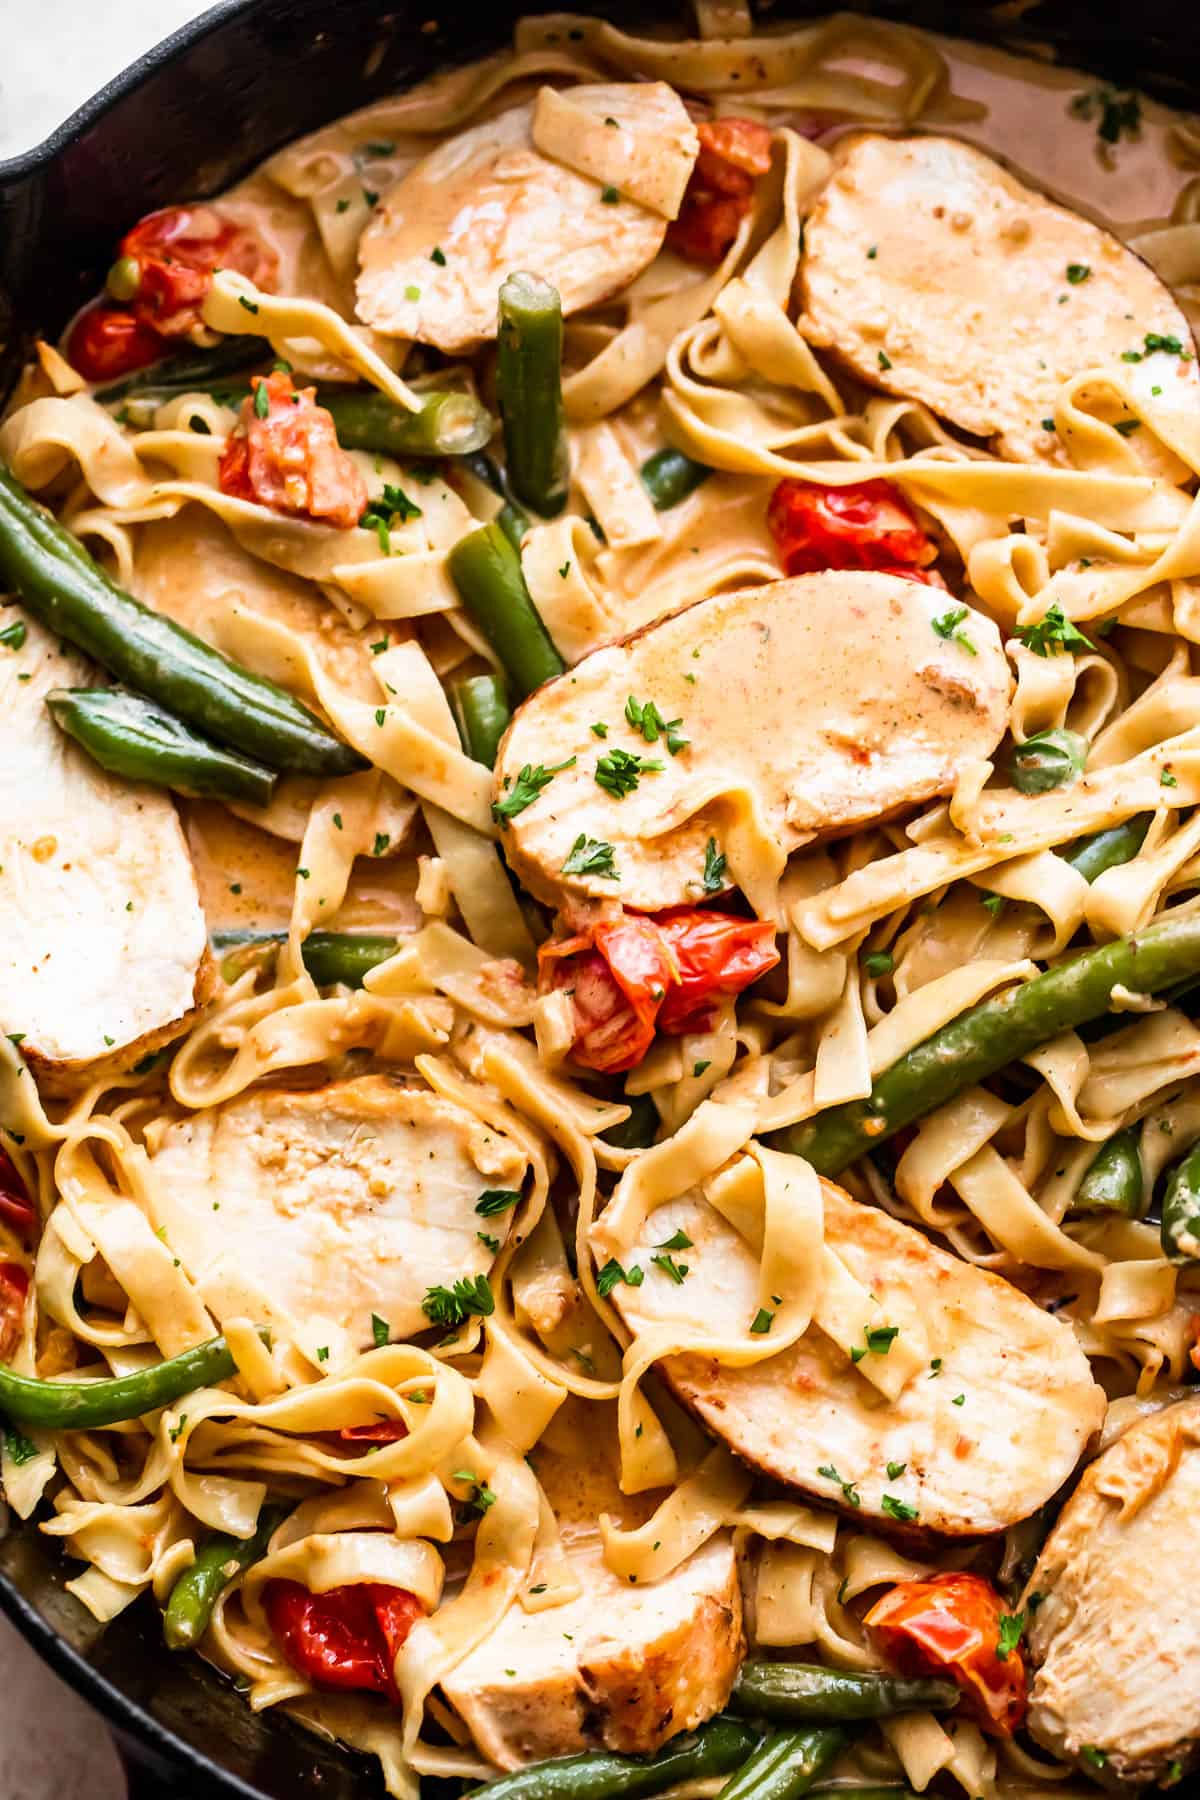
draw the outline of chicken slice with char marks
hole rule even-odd
[[[108,775],[55,726],[43,700],[50,689],[93,686],[102,680],[94,666],[22,614],[5,614],[8,626],[23,620],[26,635],[20,647],[0,650],[0,695],[6,723],[5,753],[0,770],[0,908],[5,922],[0,952],[0,1027],[18,1046],[48,1090],[88,1079],[102,1068],[124,1069],[184,1030],[196,1006],[207,1000],[216,980],[195,875],[174,803],[164,791]]]
[[[1024,462],[1064,461],[1063,444],[1052,428],[1060,386],[1087,369],[1117,365],[1128,352],[1144,360],[1123,365],[1133,382],[1164,391],[1163,403],[1194,407],[1199,381],[1188,320],[1156,272],[1111,234],[1019,182],[990,157],[963,142],[935,136],[893,137],[863,132],[846,141],[830,180],[807,219],[802,270],[805,333],[816,346],[830,348],[870,385],[918,400],[967,433],[993,441],[999,455]],[[1146,361],[1146,334],[1162,348]]]
[[[1200,1513],[1200,1400],[1187,1400],[1137,1422],[1087,1468],[1044,1546],[1020,1605],[1028,1612],[1027,1641],[1033,1672],[1028,1729],[1046,1749],[1100,1777],[1136,1786],[1156,1781],[1166,1787],[1196,1763],[1200,1732],[1200,1615],[1190,1574],[1195,1565],[1196,1520]]]

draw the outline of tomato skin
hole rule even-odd
[[[384,1444],[400,1441],[408,1435],[408,1429],[403,1420],[394,1419],[341,1429],[338,1434],[341,1440],[349,1442],[364,1442],[378,1444]]]
[[[0,1261],[0,1363],[8,1362],[20,1342],[23,1328],[25,1306],[29,1288],[29,1274],[19,1263]]]
[[[91,382],[110,380],[150,365],[164,357],[166,346],[159,333],[128,312],[97,302],[85,309],[73,324],[66,343],[66,358],[79,374]]]
[[[188,337],[202,323],[201,310],[216,268],[229,268],[248,277],[258,287],[270,290],[279,274],[276,255],[257,235],[210,205],[169,207],[147,215],[124,236],[118,248],[118,259],[130,259],[137,264],[137,285],[131,303],[133,316],[165,337]]]
[[[269,1625],[287,1661],[318,1688],[338,1690],[365,1690],[384,1694],[399,1703],[392,1672],[395,1657],[416,1620],[425,1614],[421,1603],[409,1591],[373,1583],[348,1584],[317,1595],[293,1580],[274,1580],[267,1583],[262,1598]]]
[[[922,572],[935,560],[937,551],[901,492],[883,478],[841,487],[829,487],[789,478],[777,484],[768,506],[768,525],[788,577],[828,569],[875,570],[929,580]]]
[[[579,1065],[611,1074],[632,1068],[643,1060],[658,1030],[674,1036],[709,1029],[714,1002],[738,993],[779,961],[773,925],[704,909],[683,907],[654,915],[627,913],[591,926],[586,933],[543,945],[539,955],[543,991],[570,988],[575,1011],[576,1035],[571,1055]]]
[[[265,377],[251,377],[252,395],[242,402],[239,426],[228,438],[219,465],[218,479],[222,492],[287,513],[326,521],[345,530],[357,524],[367,504],[366,488],[355,462],[338,444],[332,415],[316,403],[316,387],[296,389],[289,374],[278,370]],[[268,396],[266,416],[259,416],[255,401],[264,387]]]
[[[6,1224],[13,1231],[24,1237],[30,1236],[36,1223],[36,1213],[23,1182],[9,1156],[0,1148],[0,1223]]]
[[[949,1676],[962,1690],[965,1700],[960,1710],[993,1735],[1008,1736],[1022,1724],[1027,1708],[1027,1674],[1020,1645],[1000,1658],[998,1648],[1003,1601],[992,1585],[980,1576],[958,1572],[898,1583],[867,1612],[864,1622],[879,1648],[906,1673]]]
[[[670,223],[667,236],[671,247],[688,260],[710,265],[719,262],[733,242],[741,222],[752,206],[755,179],[768,171],[771,161],[772,132],[757,121],[729,118],[701,123],[697,128],[700,148],[678,217]]]

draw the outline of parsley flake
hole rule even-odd
[[[889,1479],[898,1479],[905,1473],[907,1466],[906,1462],[889,1461],[886,1467],[887,1475]]]
[[[422,516],[422,509],[409,499],[400,486],[385,483],[381,495],[371,500],[358,521],[362,529],[375,529],[383,555],[391,554],[390,529],[397,521],[402,525],[411,520]]]
[[[447,260],[444,253],[441,248],[435,246],[430,254],[430,260],[436,265],[444,267]]]
[[[521,1198],[520,1192],[515,1190],[489,1190],[483,1192],[476,1203],[474,1209],[477,1215],[484,1217],[493,1217],[501,1214],[518,1204]]]
[[[618,190],[615,186],[608,185],[603,188],[601,196],[602,201],[606,204],[615,204],[619,202],[620,198],[620,194]]]
[[[492,804],[493,817],[501,824],[515,816],[531,804],[549,783],[555,774],[573,766],[577,759],[573,756],[558,765],[523,765],[518,774],[516,781],[500,800]]]
[[[693,1242],[687,1234],[681,1230],[677,1230],[667,1239],[656,1245],[656,1248],[664,1250],[680,1250],[694,1247]]]
[[[898,1521],[909,1522],[918,1518],[918,1509],[915,1505],[905,1502],[890,1494],[883,1494],[881,1501],[881,1508],[884,1514]]]
[[[840,1488],[845,1502],[856,1508],[861,1506],[861,1497],[856,1491],[857,1484],[842,1478],[833,1464],[819,1466],[817,1473]]]
[[[689,1272],[689,1266],[684,1263],[677,1262],[669,1253],[653,1254],[650,1260],[657,1267],[677,1285],[682,1285]]]
[[[1022,1612],[1013,1615],[999,1614],[999,1630],[996,1654],[1002,1661],[1018,1647],[1024,1632],[1026,1623],[1026,1614]]]
[[[451,1287],[433,1286],[428,1289],[422,1302],[422,1310],[434,1325],[457,1328],[472,1316],[489,1316],[495,1311],[495,1302],[486,1274],[473,1277],[464,1277],[455,1281]]]
[[[968,615],[968,607],[962,606],[948,609],[948,611],[931,621],[933,630],[937,636],[945,641],[954,642],[973,656],[977,655],[977,651],[972,641],[961,628],[962,622]]]
[[[722,891],[726,885],[726,856],[718,852],[715,839],[711,836],[706,844],[704,868],[702,878],[702,889],[707,894],[714,894]]]
[[[255,382],[254,389],[253,411],[258,419],[265,420],[268,416],[270,408],[270,398],[267,381],[260,379]]]
[[[1024,646],[1040,657],[1048,658],[1051,652],[1096,648],[1093,643],[1064,614],[1060,605],[1054,602],[1040,620],[1030,625],[1016,628],[1014,634]]]
[[[597,1291],[601,1297],[607,1297],[619,1282],[635,1288],[641,1286],[644,1280],[644,1271],[639,1265],[631,1265],[627,1270],[616,1258],[612,1258],[597,1272],[596,1279]]]
[[[1072,285],[1078,285],[1086,281],[1091,276],[1091,269],[1089,265],[1078,263],[1067,264],[1066,273],[1066,279]]]
[[[371,1322],[373,1341],[375,1347],[385,1347],[390,1341],[390,1327],[388,1322],[377,1314],[372,1313]]]
[[[885,351],[881,349],[878,353],[878,366],[881,371],[886,372],[890,370],[893,366],[892,362]]]
[[[894,957],[890,952],[882,951],[869,953],[864,959],[864,969],[869,977],[878,978],[893,972],[894,968]]]
[[[770,1332],[775,1314],[760,1306],[750,1326],[750,1333],[756,1335],[765,1335]]]

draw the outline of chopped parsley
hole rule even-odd
[[[39,1453],[36,1444],[10,1423],[3,1426],[4,1445],[8,1458],[15,1467],[21,1467],[33,1459]]]
[[[173,1444],[177,1442],[183,1431],[186,1425],[187,1417],[186,1413],[180,1415],[176,1423],[168,1428],[168,1435],[169,1441]]]
[[[440,247],[435,246],[430,254],[430,260],[436,265],[445,267],[447,259]]]
[[[1089,1764],[1098,1769],[1104,1768],[1108,1761],[1107,1753],[1092,1745],[1081,1746],[1080,1754]]]
[[[1041,619],[1030,625],[1016,628],[1014,634],[1026,648],[1045,659],[1052,652],[1095,648],[1094,644],[1064,614],[1060,605],[1054,602]]]
[[[342,197],[337,200],[335,210],[337,214],[344,214],[349,208],[351,203],[348,197]]]
[[[374,716],[377,727],[383,727],[386,721],[386,708],[381,707],[376,709]]]
[[[884,1514],[898,1521],[910,1522],[918,1518],[918,1509],[915,1505],[905,1502],[890,1494],[885,1493],[881,1500],[881,1508]]]
[[[1178,779],[1171,770],[1169,766],[1164,766],[1160,774],[1160,785],[1166,787],[1178,787]]]
[[[474,1209],[477,1215],[484,1217],[498,1216],[518,1204],[521,1198],[520,1192],[515,1190],[489,1190],[484,1191],[476,1203]]]
[[[373,1313],[371,1319],[372,1334],[374,1347],[385,1347],[390,1341],[390,1324],[378,1314]]]
[[[631,695],[626,699],[625,718],[642,735],[646,742],[653,743],[663,738],[671,755],[676,755],[688,746],[689,740],[681,735],[682,718],[665,720],[654,701],[639,702]]]
[[[959,1394],[953,1398],[951,1404],[957,1407],[962,1407],[965,1403],[966,1394]]]
[[[420,287],[414,284],[407,284],[404,290],[404,296],[407,301],[414,303],[420,299],[421,295]]]
[[[382,832],[376,832],[371,854],[375,857],[380,857],[385,853],[390,843],[390,834]]]
[[[371,500],[359,520],[360,528],[375,529],[381,549],[385,555],[390,554],[390,529],[397,521],[401,524],[422,516],[422,509],[409,499],[400,487],[390,483],[384,485],[381,495]]]
[[[659,773],[663,762],[656,756],[639,756],[636,751],[623,751],[618,747],[607,752],[596,762],[596,785],[617,800],[634,791],[643,775]]]
[[[867,1348],[871,1353],[883,1356],[887,1355],[895,1339],[899,1333],[899,1328],[890,1326],[867,1327],[865,1334]]]
[[[840,1488],[844,1499],[848,1504],[856,1508],[861,1506],[861,1497],[856,1490],[857,1484],[842,1478],[833,1464],[819,1466],[817,1473]]]
[[[483,1516],[496,1502],[497,1497],[494,1491],[479,1477],[472,1471],[460,1470],[453,1473],[452,1479],[467,1486],[471,1490],[469,1498],[463,1503],[463,1509],[468,1515],[473,1512]]]
[[[890,370],[893,366],[891,361],[886,352],[881,349],[878,353],[878,366],[881,371],[886,372]]]
[[[238,295],[238,303],[243,309],[252,314],[257,314],[259,311],[259,305],[245,296]]]
[[[750,1326],[750,1333],[756,1335],[764,1335],[770,1332],[774,1318],[774,1313],[764,1308],[759,1308]]]
[[[889,1461],[885,1468],[889,1479],[898,1479],[905,1473],[907,1466],[906,1462]]]
[[[327,1362],[329,1358],[329,1346],[319,1346],[316,1351],[316,1355],[318,1362],[323,1364]]]
[[[569,558],[558,570],[559,578],[565,580],[570,572],[571,565]]]
[[[704,1059],[694,1062],[692,1070],[692,1077],[697,1080],[711,1065],[711,1059]]]
[[[576,758],[572,756],[558,765],[522,765],[516,780],[500,800],[492,803],[493,816],[501,824],[515,816],[531,804],[549,783],[555,774],[575,765]]]
[[[375,140],[367,142],[364,146],[364,150],[367,156],[373,158],[385,158],[390,156],[395,152],[396,146],[395,142],[391,140]]]
[[[619,880],[619,873],[616,867],[613,846],[605,841],[591,839],[580,832],[562,866],[561,872],[565,874],[594,874],[606,879]]]
[[[720,892],[726,885],[726,856],[718,852],[715,838],[710,837],[706,844],[704,868],[702,878],[702,888],[705,893],[714,894]]]
[[[1092,271],[1089,265],[1078,263],[1067,264],[1066,273],[1066,279],[1072,285],[1080,285],[1090,277]]]
[[[482,1231],[476,1231],[476,1237],[494,1257],[500,1250],[500,1240],[496,1237]]]
[[[592,724],[590,728],[593,735],[602,740],[607,738],[609,726],[603,722],[599,721]]]
[[[373,208],[377,203],[379,196],[378,191],[369,189],[364,186],[362,189],[362,196],[364,201],[369,208]]]
[[[667,1239],[658,1244],[656,1248],[663,1250],[680,1250],[694,1247],[693,1242],[687,1234],[681,1230],[677,1230]]]
[[[948,609],[948,611],[931,621],[933,630],[938,637],[946,641],[954,642],[973,656],[978,654],[972,641],[961,628],[962,622],[968,615],[968,607],[962,606]]]
[[[1002,1661],[1018,1647],[1024,1632],[1026,1623],[1026,1614],[1022,1612],[1013,1615],[999,1614],[999,1632],[997,1644],[997,1655]]]
[[[422,1303],[422,1309],[433,1325],[458,1327],[472,1316],[489,1316],[494,1312],[495,1302],[487,1277],[481,1274],[473,1278],[466,1276],[455,1281],[451,1287],[433,1286],[428,1289]]]
[[[1123,352],[1120,360],[1130,363],[1140,362],[1150,355],[1159,351],[1178,356],[1185,361],[1191,360],[1191,354],[1185,347],[1183,342],[1177,335],[1148,332],[1144,334],[1142,349]]]
[[[1006,904],[1006,898],[997,894],[987,894],[981,898],[981,904],[994,918],[998,918],[1003,911]]]
[[[615,1258],[611,1258],[598,1272],[596,1276],[597,1291],[601,1297],[607,1297],[618,1283],[623,1283],[632,1287],[640,1287],[644,1280],[644,1271],[639,1265],[632,1265],[627,1269]]]
[[[1124,437],[1128,437],[1140,427],[1141,421],[1135,418],[1129,418],[1114,422],[1114,429]]]
[[[894,971],[894,959],[891,953],[886,951],[869,953],[864,959],[864,967],[868,976],[876,978],[886,975]]]
[[[940,1375],[943,1367],[943,1360],[940,1356],[932,1359],[929,1366],[930,1372],[929,1379],[935,1378]]]
[[[677,1285],[682,1285],[689,1272],[688,1264],[677,1262],[670,1254],[661,1253],[652,1255],[650,1260],[657,1267]]]
[[[261,420],[265,420],[268,416],[270,408],[270,398],[267,381],[259,379],[255,385],[253,408],[256,417]]]
[[[615,204],[619,202],[620,196],[618,189],[614,186],[609,185],[603,188],[601,196],[602,201],[607,204]]]
[[[1137,95],[1128,91],[1121,92],[1106,85],[1076,94],[1070,101],[1068,110],[1073,117],[1089,121],[1096,119],[1098,139],[1105,145],[1115,145],[1126,135],[1131,138],[1139,137],[1141,126],[1141,102]]]

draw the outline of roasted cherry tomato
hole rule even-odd
[[[270,1627],[287,1661],[317,1687],[328,1689],[364,1689],[385,1694],[398,1702],[393,1676],[394,1659],[424,1608],[410,1591],[372,1583],[349,1584],[316,1595],[295,1581],[273,1580],[266,1585],[262,1599]]]
[[[864,1622],[882,1651],[905,1673],[949,1676],[965,1694],[962,1710],[995,1735],[1008,1736],[1024,1721],[1027,1705],[1026,1669],[1019,1644],[1001,1654],[1001,1621],[1005,1610],[1000,1596],[986,1579],[970,1573],[952,1573],[900,1583],[889,1590],[868,1612]]]
[[[0,1363],[8,1362],[19,1344],[22,1334],[25,1304],[29,1286],[28,1272],[16,1262],[0,1262]]]
[[[787,478],[776,486],[768,507],[768,524],[787,576],[829,569],[879,570],[922,580],[923,572],[936,558],[937,550],[898,488],[882,479],[841,487],[825,486]]]
[[[166,346],[160,335],[129,312],[96,302],[78,316],[67,338],[66,355],[69,362],[86,380],[94,382],[110,380],[152,364],[165,354]]]
[[[700,149],[679,214],[667,230],[670,246],[689,260],[707,264],[719,262],[735,239],[741,221],[751,208],[755,181],[770,168],[772,134],[766,126],[746,119],[728,118],[699,124]]]
[[[276,255],[256,234],[210,205],[165,208],[143,218],[121,241],[109,279],[110,293],[128,305],[136,318],[165,337],[188,337],[202,323],[201,310],[215,270],[222,267],[241,273],[261,288],[271,290],[279,273]]]
[[[36,1214],[24,1184],[10,1158],[4,1151],[0,1149],[0,1222],[22,1236],[30,1235],[36,1222]]]
[[[672,1036],[709,1028],[714,1002],[737,994],[778,962],[774,926],[704,909],[680,908],[656,915],[625,914],[598,923],[580,935],[543,945],[540,955],[543,989],[568,990],[574,1002],[576,1034],[571,1057],[582,1066],[606,1072],[628,1070],[642,1061],[658,1029]]]
[[[267,377],[251,377],[252,393],[242,404],[239,426],[228,438],[219,466],[219,485],[225,493],[288,513],[329,522],[343,529],[356,525],[367,505],[366,487],[353,459],[338,444],[333,419],[327,410],[316,404],[316,388],[295,389],[289,374],[277,370]]]
[[[379,1444],[400,1441],[408,1435],[408,1429],[403,1420],[391,1419],[369,1424],[341,1429],[338,1435],[342,1440],[350,1442],[365,1442]]]

